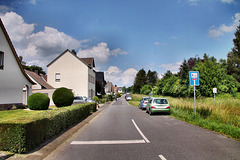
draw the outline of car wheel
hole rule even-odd
[[[152,112],[150,108],[149,110],[149,114],[152,115],[154,114]]]

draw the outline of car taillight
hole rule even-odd
[[[145,103],[147,102],[143,101],[144,104],[147,104]]]
[[[165,109],[170,109],[170,106],[169,106]]]
[[[156,108],[153,106],[151,106],[151,108]]]

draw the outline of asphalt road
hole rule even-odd
[[[47,160],[166,160],[235,160],[240,160],[240,142],[230,139],[211,131],[177,120],[166,115],[157,115],[151,116],[136,107],[129,105],[122,97],[118,101],[109,106],[70,138],[44,159]]]

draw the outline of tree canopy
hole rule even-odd
[[[139,71],[136,75],[133,88],[133,92],[136,93],[140,93],[141,88],[146,84],[147,84],[147,78],[146,73],[144,69],[143,69],[139,70]]]
[[[231,52],[228,53],[227,58],[227,72],[228,74],[233,76],[239,83],[240,81],[240,24],[237,28],[236,32],[235,33],[235,38],[233,40],[234,47],[233,47]]]
[[[21,56],[19,56],[19,59],[24,69],[34,72],[37,70],[39,74],[40,74],[46,75],[46,73],[43,69],[42,67],[35,65],[28,66],[27,67],[26,62],[23,61],[23,57]]]

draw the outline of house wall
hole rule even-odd
[[[77,58],[69,52],[67,50],[67,53],[65,53],[49,66],[48,66],[47,70],[48,78],[47,82],[52,86],[55,88],[65,87],[72,90],[75,96],[88,96],[88,67]],[[60,81],[58,82],[55,81],[55,75],[56,73],[60,73]]]
[[[88,68],[88,73],[92,78],[92,80],[88,80],[88,96],[87,94],[88,98],[91,98],[95,96],[96,95],[95,92],[96,78],[96,72],[92,69]]]
[[[28,85],[28,95],[32,94],[31,93],[31,84],[26,78],[23,74],[14,56],[7,40],[3,32],[1,26],[0,28],[0,51],[4,52],[4,69],[0,71],[0,104],[11,104],[22,103],[23,97],[23,89],[24,85]]]

